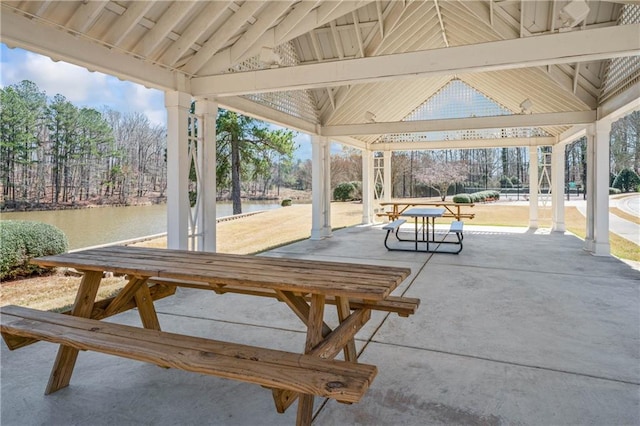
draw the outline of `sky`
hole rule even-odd
[[[97,72],[91,72],[84,68],[60,61],[54,62],[50,58],[18,48],[12,49],[0,42],[0,86],[4,87],[18,83],[23,80],[29,80],[33,82],[51,98],[57,94],[61,94],[78,107],[89,107],[101,110],[105,107],[124,113],[131,112],[143,112],[152,123],[166,126],[166,111],[164,105],[164,95],[162,91],[152,89]],[[308,135],[299,133],[295,140],[298,146],[295,157],[303,160],[311,157],[311,143]]]

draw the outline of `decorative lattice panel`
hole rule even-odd
[[[189,114],[188,121],[188,134],[187,138],[188,144],[188,160],[190,168],[194,173],[190,172],[189,187],[189,200],[190,204],[189,223],[188,237],[190,250],[201,250],[203,238],[203,230],[198,225],[200,224],[202,212],[201,189],[201,169],[198,154],[202,151],[197,148],[203,144],[203,136],[199,130],[200,117],[194,114]]]
[[[310,90],[295,90],[291,91],[284,91],[264,93],[243,96],[252,101],[276,110],[305,120],[313,123],[317,123],[319,119],[318,112]],[[300,62],[292,42],[288,42],[280,45],[273,49],[275,54],[278,58],[278,66],[295,66]],[[254,56],[232,67],[228,72],[243,72],[264,69],[271,67],[261,61],[259,56]]]
[[[384,157],[373,157],[374,163],[374,200],[382,200],[384,197]]]
[[[640,81],[640,55],[611,59],[608,65],[600,98],[601,103],[630,87],[634,84]],[[625,4],[617,25],[625,25],[629,24],[640,23],[640,5]]]
[[[506,115],[512,115],[512,112],[462,81],[455,79],[446,85],[406,117],[403,121],[433,120],[440,119],[463,118]],[[503,138],[549,136],[543,130],[536,128],[499,128],[494,129],[408,133],[391,134],[382,136],[379,141],[386,142],[429,141],[486,139]]]
[[[481,117],[488,116],[509,115],[513,114],[507,108],[488,98],[483,94],[467,84],[458,79],[454,79],[443,87],[404,119],[403,121],[412,121],[438,119]]]

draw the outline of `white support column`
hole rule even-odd
[[[586,135],[587,139],[587,155],[586,176],[586,180],[585,184],[586,188],[586,224],[585,251],[594,252],[595,236],[595,178],[595,140],[596,136],[595,131],[595,124],[588,127]]]
[[[167,110],[167,247],[171,249],[188,249],[189,204],[188,193],[188,176],[189,172],[188,153],[188,112],[192,98],[188,93],[180,92],[165,92],[165,106]]]
[[[539,192],[538,177],[538,169],[539,165],[538,156],[538,146],[531,146],[529,149],[529,228],[534,229],[538,229],[538,196]]]
[[[595,139],[595,174],[594,178],[595,184],[595,222],[594,227],[595,231],[594,250],[594,254],[598,256],[610,256],[609,229],[609,180],[610,170],[609,153],[611,121],[597,121],[595,128],[596,132]]]
[[[383,191],[383,202],[390,202],[392,197],[392,187],[391,166],[391,162],[392,152],[386,149],[383,153],[383,180],[384,184]]]
[[[330,154],[331,143],[326,137],[322,137],[323,169],[324,176],[323,207],[323,220],[322,237],[332,237],[331,216],[331,201],[332,197],[331,188],[331,152]]]
[[[216,252],[216,197],[217,193],[216,170],[216,121],[218,110],[218,103],[205,100],[200,100],[196,102],[196,115],[202,116],[202,125],[199,131],[203,132],[198,147],[198,158],[200,174],[199,190],[201,199],[197,225],[203,240],[198,250],[210,252]]]
[[[312,217],[311,240],[319,240],[323,238],[324,215],[324,202],[325,198],[324,193],[324,171],[322,138],[317,135],[311,135],[312,151]]]
[[[373,189],[374,181],[373,158],[373,152],[369,150],[362,150],[362,193],[363,201],[362,224],[367,225],[373,223],[373,195],[374,191]]]
[[[564,192],[565,178],[564,173],[565,151],[565,145],[554,145],[552,148],[552,204],[552,232],[562,232],[566,231],[564,217]]]

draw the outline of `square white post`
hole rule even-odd
[[[534,229],[538,229],[538,193],[539,195],[538,172],[539,163],[538,156],[538,146],[530,146],[529,149],[529,219],[529,228]]]
[[[325,182],[324,177],[323,146],[322,139],[319,135],[311,135],[312,151],[312,217],[311,240],[320,240],[323,238],[324,216],[324,202],[325,198],[324,191],[324,186]]]
[[[217,193],[216,170],[216,123],[218,108],[218,103],[206,100],[197,100],[195,114],[202,117],[201,127],[198,130],[202,133],[199,142],[197,155],[200,174],[199,188],[201,192],[198,196],[200,197],[200,211],[198,215],[198,222],[197,226],[202,237],[202,245],[198,246],[198,250],[210,252],[216,252],[216,197]]]
[[[188,113],[192,97],[186,92],[165,92],[165,106],[167,110],[167,247],[171,249],[181,249],[186,250],[188,246],[189,205],[188,190],[188,176],[189,172],[188,151]]]
[[[565,151],[565,146],[557,144],[552,147],[552,166],[551,164],[552,174],[552,232],[562,232],[566,231],[564,217],[564,192],[565,178],[564,173]]]
[[[595,139],[595,174],[594,178],[595,184],[595,195],[594,199],[595,209],[595,227],[594,254],[598,256],[610,256],[609,227],[609,181],[610,171],[609,152],[611,121],[597,121],[595,128],[596,132]]]
[[[367,225],[373,223],[373,208],[374,188],[373,190],[374,181],[373,152],[365,149],[366,150],[362,150],[362,193],[363,201],[362,224]]]
[[[390,202],[392,197],[392,185],[391,168],[391,164],[392,152],[386,149],[383,153],[383,185],[384,183],[383,192],[383,202]]]
[[[331,188],[331,154],[330,150],[331,146],[331,142],[326,137],[322,137],[323,171],[324,175],[323,208],[323,220],[322,237],[332,237],[331,216],[331,201],[332,197]]]
[[[587,155],[586,176],[586,180],[585,184],[586,188],[586,224],[585,251],[594,252],[595,234],[595,149],[595,124],[589,126],[586,133],[587,141]]]

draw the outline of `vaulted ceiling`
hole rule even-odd
[[[216,99],[219,104],[311,133],[321,133],[359,145],[379,143],[387,129],[410,129],[399,123],[453,81],[461,81],[515,115],[530,112],[531,117],[505,119],[501,127],[539,127],[555,138],[570,127],[595,121],[603,104],[619,97],[640,99],[640,5],[634,1],[543,0],[539,1],[502,0],[352,1],[314,0],[292,1],[12,1],[2,1],[0,39],[9,46],[22,48],[162,90],[187,92],[198,98]],[[414,132],[460,127],[442,119],[437,124],[425,122],[413,126]],[[469,117],[468,126],[491,127],[496,123]]]

